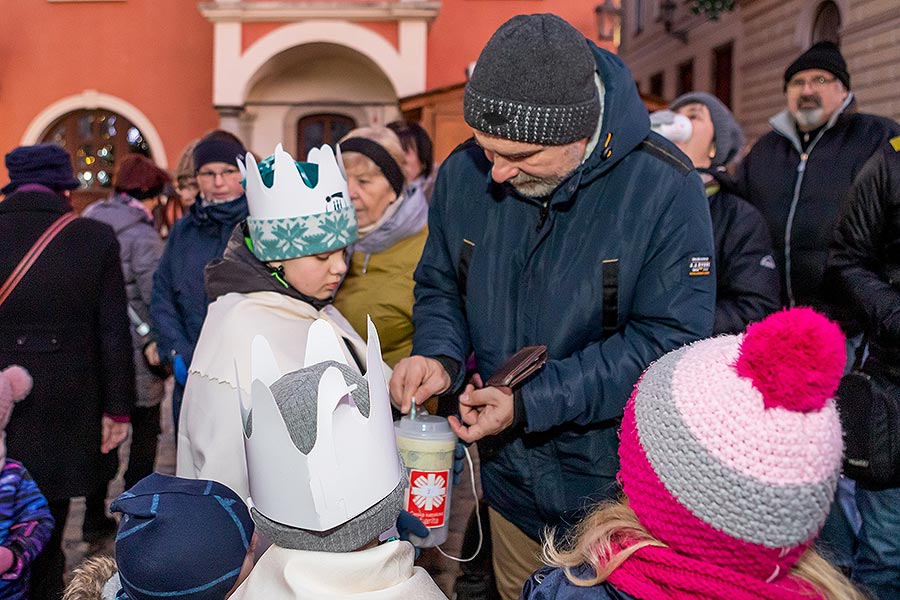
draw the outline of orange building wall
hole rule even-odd
[[[495,30],[512,16],[519,14],[542,13],[552,12],[565,19],[597,44],[596,27],[594,19],[594,7],[601,1],[589,2],[582,0],[444,0],[439,15],[431,25],[428,44],[427,85],[428,89],[438,88],[465,81],[465,70],[469,63],[476,60],[481,50]]]
[[[176,163],[183,147],[191,140],[218,125],[218,115],[212,106],[213,24],[204,19],[193,0],[128,0],[117,2],[49,2],[45,0],[4,1],[0,25],[0,154],[18,145],[29,123],[51,104],[89,89],[122,99],[138,108],[153,123],[164,143],[170,168]],[[443,0],[440,13],[429,26],[426,90],[464,82],[466,66],[474,60],[494,30],[513,14],[551,11],[565,18],[592,39],[596,38],[592,3],[576,0]],[[243,42],[245,48],[281,24],[253,23],[244,25]],[[380,34],[396,47],[398,43],[397,24],[392,22],[365,22],[360,24]]]
[[[164,143],[170,166],[174,166],[182,149],[190,140],[217,125],[218,116],[212,105],[212,25],[199,14],[195,3],[182,0],[148,0],[117,2],[50,3],[45,0],[4,1],[0,27],[0,151],[4,153],[17,146],[30,122],[48,106],[66,97],[91,89],[120,98],[141,110],[157,129]]]

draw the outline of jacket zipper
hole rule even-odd
[[[786,223],[784,240],[785,244],[784,254],[785,262],[785,281],[789,307],[795,306],[791,275],[791,252],[792,230],[793,222],[796,210],[799,200],[800,192],[808,160],[811,153],[817,143],[829,128],[824,128],[811,143],[806,152],[800,151],[800,161],[797,167],[797,177],[795,183],[793,196],[788,217]]]
[[[545,223],[548,216],[550,200],[549,199],[541,204],[540,210],[539,221],[535,231],[541,231]]]

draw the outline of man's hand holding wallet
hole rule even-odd
[[[470,443],[490,435],[494,435],[508,428],[516,422],[516,416],[514,390],[543,367],[547,359],[547,346],[528,346],[519,350],[482,386],[481,378],[476,374],[459,397],[459,405],[461,421],[454,417],[449,417],[451,427],[461,440]]]

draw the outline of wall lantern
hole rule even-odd
[[[598,39],[602,41],[614,41],[620,24],[621,16],[621,8],[616,4],[615,0],[605,0],[605,2],[596,6],[594,10],[598,34]]]

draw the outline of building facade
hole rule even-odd
[[[0,151],[20,145],[50,141],[70,149],[85,190],[103,193],[110,184],[116,158],[132,150],[146,153],[164,167],[174,167],[187,143],[217,126],[239,134],[253,152],[268,155],[278,142],[301,158],[311,146],[335,141],[352,127],[391,121],[400,116],[400,101],[463,84],[466,70],[496,28],[515,13],[554,12],[596,40],[595,6],[578,0],[214,0],[197,3],[191,0],[29,0],[5,3],[0,25]],[[442,122],[439,152],[447,153],[466,131],[443,116],[424,125],[433,133]]]
[[[838,43],[848,63],[852,86],[860,110],[900,120],[900,4],[895,0],[738,0],[733,11],[722,15],[716,22],[690,13],[689,2],[670,0],[623,0],[622,42],[618,52],[630,66],[641,91],[670,101],[679,94],[693,89],[712,92],[732,108],[751,142],[769,130],[768,119],[784,108],[783,75],[785,68],[803,51],[817,41],[827,39]]]

